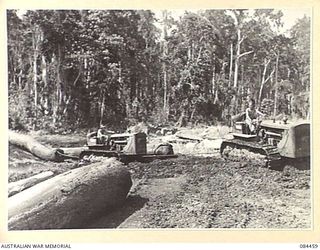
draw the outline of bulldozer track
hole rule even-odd
[[[226,140],[222,142],[220,149],[220,154],[223,155],[223,152],[225,148],[229,146],[230,148],[239,149],[245,149],[251,152],[266,156],[265,160],[266,166],[270,167],[268,166],[279,164],[282,159],[281,155],[280,155],[276,146],[274,146],[267,144],[260,144],[256,142],[242,141],[244,140],[236,139],[232,139],[230,140]]]

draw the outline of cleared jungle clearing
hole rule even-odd
[[[216,149],[220,139],[212,140],[205,142],[188,141],[186,144],[179,141],[173,144],[176,153],[180,154],[177,159],[158,160],[148,163],[133,162],[127,165],[133,181],[133,185],[124,205],[111,213],[107,213],[88,224],[83,228],[250,228],[273,229],[300,228],[311,228],[310,171],[307,167],[300,169],[285,163],[278,169],[271,169],[263,167],[257,165],[252,156],[246,157],[237,162],[222,158]],[[25,178],[46,171],[50,170],[57,174],[82,166],[77,161],[59,163],[45,162],[24,151],[13,146],[9,147],[9,182]],[[83,146],[85,142],[85,136],[81,134],[71,134],[67,135],[42,135],[36,136],[41,142],[51,146],[70,147]],[[159,136],[148,139],[149,150],[157,142],[161,141],[164,137]],[[197,135],[197,131],[193,129],[193,134]],[[207,130],[212,132],[213,128]]]

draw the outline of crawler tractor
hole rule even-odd
[[[220,153],[225,156],[228,147],[231,151],[234,149],[245,149],[251,152],[256,153],[263,157],[265,163],[269,166],[280,163],[282,160],[305,161],[309,161],[310,157],[310,124],[308,121],[304,121],[288,123],[285,121],[278,122],[270,121],[262,121],[258,127],[256,134],[249,134],[245,122],[236,122],[233,135],[233,139],[229,139],[222,142],[220,149]]]
[[[108,132],[99,137],[98,132],[94,132],[88,133],[87,138],[87,149],[81,152],[80,157],[82,159],[91,156],[116,157],[121,161],[125,163],[135,161],[139,161],[144,162],[151,161],[155,159],[160,159],[173,158],[178,156],[174,154],[171,144],[162,144],[158,145],[152,154],[147,153],[147,142],[145,133],[123,133],[117,134],[110,131],[106,131]]]

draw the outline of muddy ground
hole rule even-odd
[[[217,151],[217,141],[212,140],[200,147],[204,142],[197,142],[193,141],[175,143],[176,152],[180,154],[178,158],[163,160],[156,160],[150,163],[142,163],[134,162],[127,165],[132,175],[133,185],[124,205],[113,212],[101,216],[84,228],[253,228],[272,229],[311,228],[310,171],[306,165],[298,168],[293,164],[285,162],[275,169],[263,167],[256,162],[254,158],[243,159],[237,162],[229,159],[222,158]],[[79,161],[73,161],[61,163],[44,162],[27,153],[10,145],[9,152],[9,182],[18,180],[45,171],[50,170],[57,174],[79,166]],[[39,135],[35,137],[42,142],[52,146],[67,147],[83,146],[85,142],[83,135],[74,134],[62,136],[58,135],[43,136]],[[154,141],[158,142],[160,138],[152,138],[149,142],[149,149]],[[209,146],[211,154],[207,153]],[[184,147],[186,154],[182,154]]]

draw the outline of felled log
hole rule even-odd
[[[8,226],[9,230],[24,230],[76,228],[82,228],[94,219],[109,212],[118,207],[124,202],[132,184],[130,174],[127,168],[121,163],[114,158],[109,158],[102,162],[88,165],[63,173],[12,196],[8,200]]]
[[[51,171],[46,171],[30,177],[25,179],[20,180],[15,182],[10,182],[8,186],[8,195],[9,197],[20,192],[37,184],[43,181],[48,179],[54,175],[55,174]]]
[[[83,151],[88,149],[88,147],[75,147],[71,148],[61,148],[61,150],[63,150],[65,156],[68,157],[70,156],[71,157],[79,158],[81,153],[83,152]]]
[[[183,134],[181,133],[183,132],[178,132],[180,133],[176,133],[175,136],[181,139],[195,141],[199,142],[203,139],[201,138],[193,135]]]
[[[9,143],[13,145],[17,146],[23,149],[44,160],[60,162],[64,160],[65,157],[63,155],[63,150],[59,149],[52,148],[41,144],[30,136],[23,134],[18,133],[13,131],[9,131]]]

